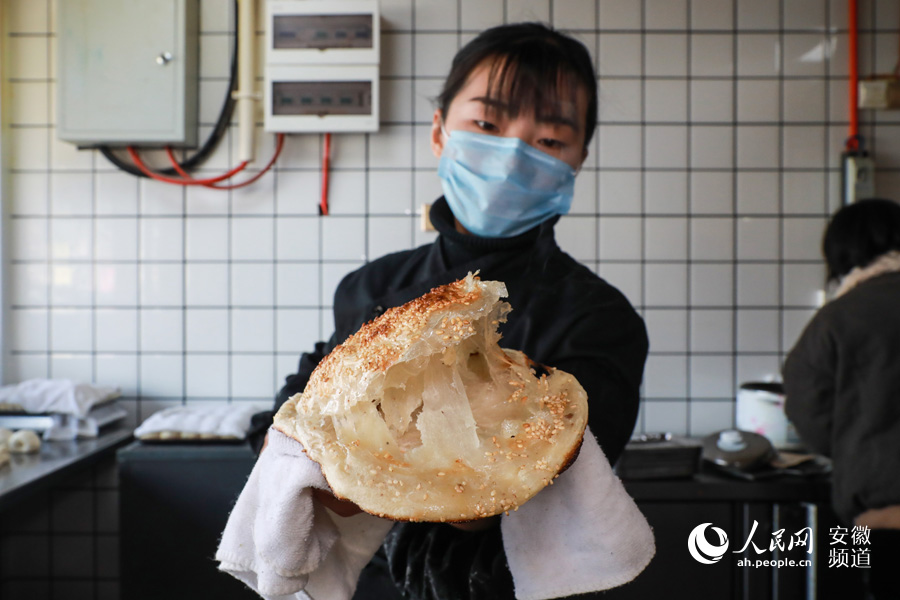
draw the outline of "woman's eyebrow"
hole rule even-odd
[[[561,114],[554,114],[552,115],[543,115],[536,120],[539,122],[567,126],[576,132],[580,131],[577,121]],[[478,102],[492,109],[509,114],[510,110],[509,103],[497,99],[484,96],[470,98],[469,102]]]

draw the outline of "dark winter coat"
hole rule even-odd
[[[804,442],[813,450],[833,458],[833,502],[837,514],[850,525],[855,516],[869,509],[900,504],[900,272],[892,272],[868,279],[826,305],[815,315],[788,356],[783,371],[786,395],[785,410]]]

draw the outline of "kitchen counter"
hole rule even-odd
[[[107,430],[102,430],[98,437],[66,441],[42,441],[40,452],[32,454],[12,454],[10,464],[0,468],[0,509],[4,509],[39,491],[49,488],[75,471],[91,466],[104,457],[109,455],[132,439],[132,429],[124,427],[111,427]]]

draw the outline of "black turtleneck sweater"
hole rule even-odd
[[[588,392],[589,426],[612,465],[631,436],[638,412],[639,391],[648,345],[644,324],[623,294],[561,250],[555,242],[553,229],[558,217],[513,238],[486,238],[460,233],[447,203],[442,197],[432,207],[430,217],[440,235],[434,243],[380,258],[347,275],[338,286],[334,300],[335,333],[329,341],[317,343],[314,351],[302,355],[297,373],[288,377],[276,401],[276,409],[293,394],[302,392],[315,366],[326,354],[370,320],[392,307],[401,305],[435,288],[479,270],[482,280],[498,280],[506,283],[513,309],[501,330],[501,346],[521,350],[534,361],[572,373]],[[465,600],[513,598],[512,581],[507,568],[498,526],[480,533],[461,532],[443,524],[405,523],[396,525],[384,544],[393,580],[409,599],[426,600],[449,598]]]

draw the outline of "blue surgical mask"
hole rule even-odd
[[[533,147],[516,137],[502,137],[457,130],[448,137],[443,149],[438,169],[445,197],[455,217],[469,232],[482,237],[512,237],[523,233],[556,215],[567,214],[573,200],[575,171],[570,165]]]

